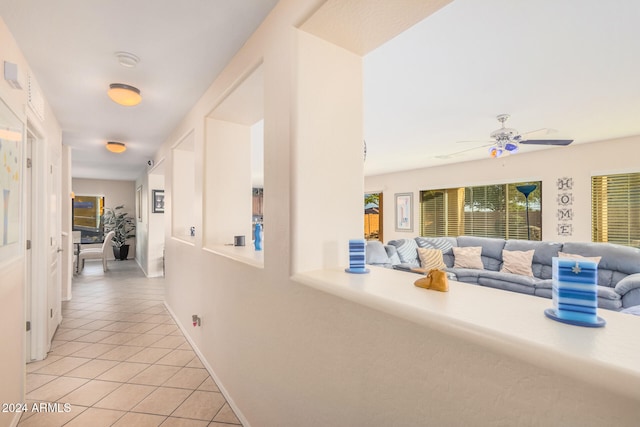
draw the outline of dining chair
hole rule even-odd
[[[115,231],[110,231],[105,237],[102,246],[99,248],[93,248],[81,249],[79,253],[79,261],[81,265],[80,271],[84,270],[84,264],[86,259],[102,259],[103,265],[103,271],[107,272],[107,251],[110,246],[111,248],[111,241],[115,234]]]

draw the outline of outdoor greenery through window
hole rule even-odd
[[[503,184],[420,191],[421,225],[421,236],[431,237],[467,235],[513,239],[541,240],[541,181]],[[535,189],[525,198],[527,185],[535,185]]]
[[[623,174],[596,176],[592,176],[592,242],[607,242],[636,247],[640,247],[640,173]]]

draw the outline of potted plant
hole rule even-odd
[[[117,260],[126,260],[128,255],[129,247],[127,240],[135,237],[135,231],[136,225],[134,220],[127,212],[123,212],[124,205],[121,205],[114,208],[105,208],[105,212],[103,216],[103,221],[105,233],[107,233],[114,229],[115,234],[112,240],[114,256]]]

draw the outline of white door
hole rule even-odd
[[[61,274],[60,265],[62,240],[61,236],[60,173],[61,157],[59,152],[49,148],[45,140],[41,137],[42,133],[38,124],[27,120],[27,131],[32,160],[30,190],[31,194],[25,195],[29,201],[26,219],[31,236],[30,267],[27,277],[25,296],[27,319],[31,324],[31,331],[27,333],[28,345],[27,362],[41,360],[45,358],[50,348],[53,335],[61,320]]]

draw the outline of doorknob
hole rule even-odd
[[[57,251],[57,252],[61,252],[64,250],[62,248],[58,248]]]

